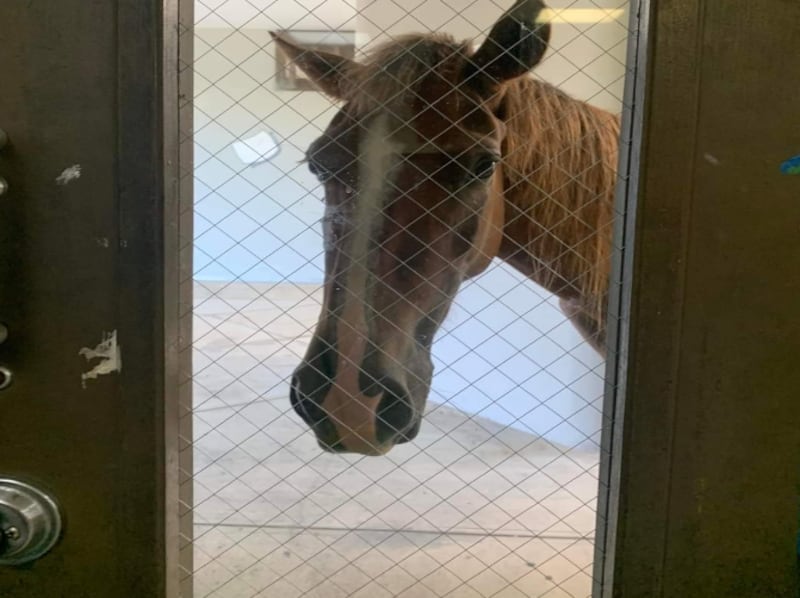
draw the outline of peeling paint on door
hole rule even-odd
[[[85,357],[88,363],[96,359],[101,359],[91,370],[81,374],[82,387],[86,389],[86,381],[90,379],[96,379],[100,376],[110,374],[116,372],[120,372],[122,367],[121,356],[121,347],[117,341],[117,330],[110,333],[103,333],[103,340],[94,349],[86,348],[79,349],[79,355]]]
[[[68,184],[73,181],[79,179],[81,176],[81,164],[75,164],[63,170],[61,174],[56,178],[56,183],[63,186]]]

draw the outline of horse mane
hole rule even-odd
[[[506,85],[503,108],[508,132],[505,143],[504,166],[506,199],[514,208],[528,228],[527,234],[520,237],[529,240],[525,249],[537,263],[530,264],[538,283],[558,294],[579,295],[588,314],[603,327],[610,271],[613,218],[613,203],[617,173],[618,145],[620,126],[619,116],[575,99],[548,83],[524,76]]]
[[[522,247],[531,257],[530,271],[537,282],[557,294],[571,294],[581,297],[583,309],[603,328],[609,278],[611,241],[620,121],[618,116],[571,97],[554,86],[531,77],[521,77],[507,84],[502,92],[502,115],[507,127],[503,164],[506,200],[515,208],[516,215],[527,228],[518,238],[528,240]],[[431,71],[450,81],[455,81],[472,52],[472,42],[458,42],[447,33],[401,35],[375,48],[348,76],[349,85],[344,98],[354,113],[361,115],[385,108],[398,110]]]

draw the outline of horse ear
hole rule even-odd
[[[524,75],[539,63],[546,51],[550,35],[550,23],[545,19],[549,11],[541,0],[517,0],[513,6],[495,23],[485,41],[471,58],[464,73],[466,81],[480,92],[486,94],[494,93],[500,85],[507,81]]]
[[[278,34],[270,32],[272,37],[283,52],[326,94],[337,99],[342,99],[347,87],[347,80],[358,66],[353,60],[334,54],[316,50],[309,50],[294,44]]]

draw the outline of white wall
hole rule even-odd
[[[328,99],[316,92],[293,93],[275,90],[273,48],[267,29],[196,29],[195,112],[195,277],[202,280],[282,281],[316,282],[321,279],[319,222],[321,206],[318,184],[301,162],[306,147],[320,134],[336,110]],[[261,131],[273,132],[280,141],[281,153],[272,161],[251,167],[244,164],[233,150],[232,143],[239,138],[246,138]]]
[[[310,30],[345,29],[353,28],[357,9],[357,0],[204,0],[195,2],[195,28],[252,29],[306,29]]]
[[[319,92],[279,92],[274,85],[274,47],[268,37],[268,29],[356,29],[365,47],[407,31],[443,30],[462,38],[480,38],[511,1],[498,6],[492,1],[479,1],[458,12],[442,0],[422,0],[409,15],[395,0],[362,0],[357,11],[354,0],[329,1],[311,13],[315,0],[279,0],[260,13],[244,0],[218,0],[221,13],[199,10],[196,49],[196,210],[195,271],[198,280],[220,280],[320,282],[322,277],[322,244],[318,223],[322,213],[320,188],[300,161],[307,146],[325,127],[337,108]],[[505,266],[496,262],[486,274],[465,285],[434,348],[437,370],[431,399],[569,444],[599,438],[603,370],[601,360],[588,348],[557,309],[555,299]],[[614,111],[620,111],[624,74],[627,15],[615,22],[554,25],[551,49],[535,74],[592,104]],[[281,154],[269,163],[247,168],[232,151],[233,140],[267,130],[275,133],[281,141]],[[604,4],[587,0],[569,2],[549,2],[553,8],[596,9]],[[617,3],[603,0],[609,9]]]

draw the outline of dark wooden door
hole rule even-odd
[[[800,526],[800,318],[796,315],[800,293],[800,177],[791,175],[792,157],[800,154],[797,51],[800,38],[800,3],[793,0],[775,2],[679,0],[640,2],[641,13],[650,19],[645,89],[640,163],[631,184],[636,212],[630,214],[625,247],[634,251],[624,271],[628,310],[621,315],[620,355],[618,427],[608,470],[613,520],[605,540],[609,556],[603,596],[636,598],[795,598],[800,595],[797,537]]]
[[[173,404],[174,318],[171,280],[177,253],[172,245],[174,195],[169,174],[174,165],[170,102],[164,103],[164,63],[177,70],[177,61],[163,60],[172,46],[163,40],[165,3],[151,0],[3,0],[0,4],[0,128],[8,132],[9,144],[0,151],[0,176],[8,182],[8,190],[0,199],[0,320],[8,329],[8,339],[0,345],[0,363],[13,373],[13,383],[0,393],[0,475],[25,480],[50,492],[60,504],[66,526],[58,545],[40,560],[23,567],[0,567],[0,594],[5,598],[122,597],[166,597],[178,579],[173,558],[176,543],[175,448],[177,409]]]

